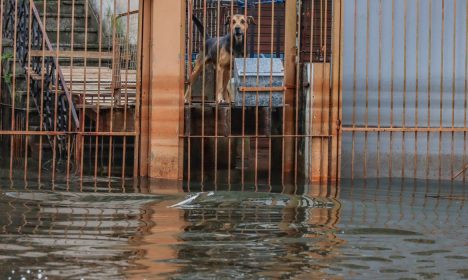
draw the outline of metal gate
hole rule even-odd
[[[329,182],[338,178],[339,130],[339,62],[339,57],[340,1],[322,0],[290,1],[186,0],[186,82],[185,127],[181,136],[184,140],[184,179],[189,182],[207,184],[250,184],[254,185],[295,184],[313,181]],[[224,55],[223,35],[230,39],[227,53],[230,60],[225,70],[208,63],[198,64],[197,60],[213,60]],[[237,54],[233,25],[246,29]],[[225,83],[231,102],[217,102],[220,83]],[[200,32],[196,22],[197,18],[206,32]],[[200,71],[199,78],[191,80],[191,74]],[[224,82],[222,75],[220,70],[229,72]],[[283,80],[276,75],[283,70]]]
[[[2,146],[0,153],[0,164],[1,176],[34,178],[62,176],[69,179],[73,176],[93,176],[122,177],[131,176],[137,172],[137,153],[139,120],[137,116],[140,102],[138,87],[139,20],[138,1],[88,0],[63,1],[59,0],[34,1],[30,0],[2,0],[0,28],[2,36],[0,54],[2,60],[0,86],[0,142]]]
[[[450,179],[465,180],[467,166],[467,42],[468,6],[466,0],[381,0],[377,1],[363,0],[343,1],[342,18],[342,86],[343,110],[342,177],[357,178],[382,177],[407,177],[431,179]]]

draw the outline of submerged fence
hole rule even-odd
[[[342,43],[343,118],[342,177],[411,177],[429,179],[466,179],[467,159],[467,60],[468,6],[466,0],[445,1],[441,0],[417,1],[397,0],[383,0],[377,1],[358,0],[344,1]]]
[[[2,0],[1,43],[0,141],[2,146],[0,169],[7,170],[6,175],[83,177],[87,176],[128,177],[147,176],[179,178],[193,183],[212,184],[298,184],[312,181],[333,182],[340,178],[399,177],[466,180],[467,156],[467,0],[351,0],[253,1],[219,0],[189,0],[175,3],[170,1],[88,0],[60,1]]]
[[[187,1],[187,19],[198,18],[208,34],[203,34],[192,20],[187,21],[186,47],[187,55],[186,71],[188,87],[185,109],[185,131],[183,136],[185,141],[184,178],[188,181],[221,184],[243,183],[265,184],[337,179],[338,132],[338,94],[331,89],[333,65],[338,67],[339,63],[331,65],[332,49],[338,54],[338,40],[333,41],[332,26],[339,23],[332,18],[334,13],[339,20],[339,4],[334,8],[331,1],[245,1],[198,1]],[[228,98],[231,102],[218,102],[221,82],[226,87],[224,99]],[[246,32],[240,40],[236,41],[234,33],[236,27]],[[210,57],[227,55],[229,62],[218,62]],[[191,79],[191,73],[199,73],[199,79]],[[208,59],[208,63],[198,63]]]
[[[133,35],[138,33],[138,10],[130,11],[130,1],[121,2],[79,0],[69,1],[47,1],[10,0],[1,2],[1,16],[2,48],[0,52],[2,58],[1,81],[0,131],[2,146],[7,148],[1,149],[2,169],[8,169],[10,177],[23,173],[24,177],[59,176],[127,176],[133,174],[134,157],[133,147],[137,141],[135,112],[139,105],[136,82],[138,41]]]

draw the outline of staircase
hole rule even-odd
[[[100,34],[100,28],[98,16],[87,0],[46,0],[46,30],[53,48],[68,51],[109,52],[111,48],[110,39],[103,27]],[[44,0],[34,0],[35,4],[42,20],[44,16]],[[74,56],[74,64],[84,60],[82,55]],[[92,65],[96,64],[96,59],[94,57],[87,63]],[[61,63],[65,63],[71,59],[61,58]],[[57,43],[57,34],[60,37]],[[101,38],[101,44],[98,43]]]
[[[2,62],[2,91],[9,94],[2,94],[0,104],[11,104],[15,101],[15,125],[14,130],[38,130],[42,127],[43,131],[67,132],[79,129],[79,121],[76,106],[79,100],[70,93],[66,85],[66,79],[63,75],[60,66],[85,64],[90,66],[97,65],[99,60],[95,58],[85,60],[87,52],[106,52],[109,45],[104,34],[99,45],[99,22],[92,9],[88,7],[87,0],[47,0],[44,13],[44,1],[34,1],[35,5],[31,14],[29,0],[5,0],[2,9],[3,15],[2,56],[9,53],[12,58],[15,52],[16,60],[10,58]],[[52,136],[47,137],[50,150],[55,145],[59,160],[67,158],[66,137],[58,135],[53,146]],[[4,120],[1,129],[8,130],[12,129],[10,125],[11,116],[7,115],[9,110],[2,110]],[[73,59],[72,52],[61,54],[59,60],[54,56],[57,45],[61,51],[73,51]],[[6,73],[15,77],[14,86],[6,80]],[[25,124],[26,115],[25,111],[29,106],[29,121],[27,129]],[[28,75],[30,92],[29,105],[27,101]],[[46,15],[45,26],[45,34],[43,31],[44,15]],[[47,148],[47,139],[43,147]],[[100,59],[104,66],[105,60]],[[46,43],[43,47],[43,37]],[[46,52],[43,58],[42,50]]]

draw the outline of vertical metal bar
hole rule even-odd
[[[323,56],[322,79],[322,87],[321,94],[322,92],[321,113],[321,135],[330,135],[330,131],[328,129],[329,125],[325,126],[325,123],[329,123],[330,119],[328,118],[329,114],[325,114],[325,111],[330,109],[330,67],[327,67],[328,43],[328,0],[325,0],[324,9],[324,33],[322,45]],[[328,147],[330,144],[330,138],[320,138],[320,152],[321,158],[320,162],[321,166],[321,175],[320,182],[322,185],[323,179],[327,179],[327,183],[329,175],[328,165],[324,163],[330,159],[328,152]],[[328,72],[324,71],[328,68]],[[327,141],[325,146],[324,141]]]
[[[118,21],[116,8],[117,4],[116,0],[113,0],[113,14],[111,15],[112,21],[111,20],[112,36],[112,78],[111,87],[112,89],[110,107],[110,115],[109,132],[112,133],[114,128],[113,126],[114,106],[116,104],[121,104],[121,72],[120,62],[121,56],[121,40],[120,36],[117,38],[116,30],[117,22]],[[112,134],[109,137],[108,151],[108,177],[109,179],[112,175],[113,149],[113,142],[114,140]],[[123,157],[122,164],[122,169],[125,164],[125,160]],[[128,104],[124,104],[125,108]],[[114,80],[119,79],[118,82]],[[118,73],[114,72],[118,70]],[[127,14],[127,19],[129,17]],[[118,98],[120,100],[115,100]],[[118,48],[118,50],[114,49]],[[118,89],[115,87],[119,87]],[[102,149],[105,147],[101,147]]]
[[[128,90],[129,78],[129,62],[131,57],[130,50],[130,19],[131,15],[129,13],[127,16],[127,22],[126,45],[126,53],[125,57],[126,61],[125,74],[125,84],[126,82],[125,91],[124,114],[124,126],[123,131],[126,132],[128,131],[127,122],[128,109],[129,103],[128,104],[129,96]],[[123,139],[122,172],[122,181],[124,181],[125,177],[126,164],[127,142],[127,136],[124,136]],[[127,11],[129,12],[131,8],[130,4],[130,0],[127,0]]]
[[[416,0],[416,50],[415,55],[416,63],[415,75],[416,79],[415,98],[415,126],[417,131],[419,125],[418,119],[419,93],[419,50],[420,44],[419,40],[420,24],[420,0]],[[417,177],[418,147],[418,133],[419,132],[415,131],[414,152],[414,170],[413,177],[415,178]]]
[[[393,128],[394,126],[394,91],[395,62],[394,64],[395,58],[395,0],[392,0],[392,44],[391,67],[391,88],[390,90],[391,98],[390,127]],[[389,174],[390,180],[392,177],[392,164],[393,160],[392,158],[393,154],[392,149],[393,151],[393,132],[390,132],[390,136],[389,159]]]
[[[465,131],[464,134],[464,143],[463,162],[463,166],[466,166],[467,158],[467,131],[466,133],[467,125],[468,93],[468,79],[466,78],[465,78],[464,83],[464,124],[463,126]],[[464,6],[466,6],[465,19],[465,73],[465,77],[468,77],[468,34],[468,20],[468,3]],[[466,170],[463,174],[463,181],[465,184],[466,180]]]
[[[202,128],[201,135],[202,135],[201,142],[201,182],[203,185],[205,176],[204,172],[205,158],[205,151],[204,147],[205,141],[205,105],[206,73],[206,67],[205,63],[206,51],[206,30],[202,35],[203,40],[201,45],[202,57],[202,62],[203,60],[202,67],[203,67],[202,72],[202,121],[201,130]],[[206,26],[207,20],[206,0],[203,0],[203,26],[207,27]]]
[[[312,84],[314,80],[313,53],[314,42],[315,10],[315,0],[310,0],[311,4],[310,35],[310,48],[309,52],[310,70],[310,75],[309,80]],[[314,124],[313,126],[314,120],[314,100],[315,102],[314,93],[314,87],[310,86],[310,95],[311,93],[310,102],[311,102],[310,107],[310,113],[308,117],[309,119],[309,134],[313,136],[314,130],[313,131]],[[308,172],[310,181],[314,179],[312,175],[313,167],[313,156],[312,158],[313,151],[313,137],[309,137],[309,151],[310,151],[308,156],[309,168]]]
[[[369,110],[369,62],[370,40],[370,4],[370,0],[367,0],[366,15],[366,82],[366,86],[365,84],[366,89],[365,114],[365,128],[368,128]],[[367,178],[367,160],[368,138],[368,133],[366,130],[365,134],[364,157],[364,163],[363,161],[364,169],[364,178]]]
[[[143,25],[143,1],[140,0],[138,6],[139,11],[138,16],[137,54],[136,61],[136,93],[135,116],[134,125],[135,129],[134,152],[134,157],[133,176],[135,181],[139,177],[140,161],[140,155],[139,157],[140,149],[140,143],[141,135],[140,137],[141,129],[141,109],[140,107],[142,82],[141,84],[142,70],[141,68],[142,64],[141,58],[142,56],[142,47]]]
[[[188,0],[188,16],[187,20],[188,28],[188,75],[189,80],[192,72],[192,60],[193,46],[196,42],[193,36],[193,25],[192,20],[193,12],[194,6],[193,8],[192,0]],[[190,126],[188,130],[187,164],[187,179],[188,189],[190,192],[191,172],[191,152],[192,154],[191,145],[192,145],[191,140],[191,133],[192,131]],[[192,103],[192,86],[190,83],[188,86],[188,100],[185,100],[185,103],[188,104],[185,108],[185,114],[189,113],[191,117]]]
[[[344,10],[344,0],[338,0],[340,4],[339,10],[340,18],[339,16],[340,27],[340,31],[338,35],[340,41],[339,44],[339,55],[337,60],[339,60],[339,69],[338,74],[339,78],[338,85],[338,116],[337,125],[339,130],[337,140],[337,186],[341,177],[341,168],[342,159],[341,155],[342,147],[342,131],[343,109],[342,111],[343,106],[342,102],[343,98],[342,92],[343,92],[343,76],[344,69],[343,64],[344,58],[343,60],[344,52],[344,37],[343,33],[344,29],[344,22],[345,22],[344,18],[345,14],[343,10]],[[339,189],[337,192],[337,197],[339,194]]]
[[[214,156],[215,154],[214,167],[214,183],[216,187],[217,185],[217,177],[218,155],[218,112],[219,108],[218,103],[217,101],[215,104],[215,136],[216,136],[214,140],[215,142],[215,149]],[[217,62],[219,65],[220,51],[219,41],[220,39],[220,18],[219,20],[220,12],[220,0],[217,0],[217,6],[216,27],[217,49]],[[219,80],[219,71],[215,71],[216,79],[215,78],[216,84]],[[224,77],[221,77],[221,78],[224,84]],[[219,86],[220,85],[216,85],[216,90]],[[223,70],[223,75],[225,75],[224,72]],[[223,86],[223,90],[225,90],[224,88]]]
[[[456,128],[455,127],[455,102],[456,84],[455,80],[456,80],[456,38],[457,9],[457,0],[454,0],[453,3],[454,3],[453,12],[453,38],[452,61],[452,129]],[[455,134],[452,130],[451,145],[451,178],[453,178],[454,174],[454,150]],[[466,81],[466,77],[465,75],[465,79]]]
[[[402,127],[406,129],[406,106],[407,84],[407,0],[404,0],[404,18],[403,22],[404,28],[404,45],[403,49],[404,53],[403,62],[403,77],[404,75],[403,82],[403,106]],[[405,131],[403,131],[402,134],[402,160],[401,177],[404,178],[405,176],[405,160],[406,162],[405,155],[406,151],[405,142]]]
[[[29,127],[30,95],[31,90],[30,86],[31,76],[31,72],[30,68],[31,62],[31,42],[32,28],[33,12],[32,8],[33,2],[29,1],[29,18],[28,22],[29,22],[28,48],[28,58],[26,76],[27,74],[26,84],[27,82],[26,111],[25,130],[29,132]],[[26,182],[28,175],[27,176],[28,167],[28,152],[29,138],[27,135],[25,138],[25,143],[24,147],[25,151],[24,162],[24,179]],[[0,5],[1,9],[3,10],[3,4]],[[0,34],[2,34],[1,26],[0,28]],[[0,41],[0,46],[2,46],[1,43]],[[0,18],[3,19],[3,16]],[[0,55],[1,58],[1,52]],[[0,75],[1,78],[1,72]],[[0,98],[1,101],[1,95]],[[1,130],[1,125],[0,128]]]
[[[39,111],[40,119],[40,131],[42,132],[44,128],[43,121],[44,123],[44,118],[43,114],[44,108],[44,89],[45,75],[45,71],[41,71],[41,90],[40,107]],[[42,176],[42,165],[43,143],[43,136],[41,135],[39,139],[39,148],[38,171],[38,181],[40,181]],[[41,65],[41,69],[45,69],[45,54],[46,42],[46,38],[45,34],[42,34],[42,46]],[[43,26],[46,27],[47,9],[47,0],[44,0],[43,5]]]
[[[294,135],[298,135],[299,127],[299,94],[300,86],[299,88],[300,78],[300,65],[301,47],[300,40],[301,36],[302,6],[302,0],[297,3],[298,8],[297,13],[297,40],[296,38],[297,49],[295,63],[296,74],[295,85],[295,122]],[[298,137],[294,137],[294,183],[295,189],[297,186],[297,179],[298,159],[297,155],[298,143]]]
[[[258,145],[259,137],[258,139],[259,131],[259,126],[258,121],[259,123],[259,93],[257,90],[256,95],[255,120],[255,136],[256,134],[255,143],[255,151],[254,168],[255,172],[254,177],[254,184],[257,189],[258,185]],[[258,22],[257,29],[257,69],[256,86],[259,87],[259,80],[260,60],[260,45],[261,35],[260,37],[261,31],[261,11],[262,7],[261,2],[259,0],[257,10],[257,17]]]
[[[95,139],[95,151],[94,172],[94,176],[96,180],[98,174],[99,144],[99,139],[100,123],[101,119],[100,118],[100,111],[101,89],[101,78],[102,56],[102,24],[103,23],[99,24],[98,37],[98,77],[97,86],[98,88],[97,93],[96,118],[96,126],[95,130],[96,134]],[[102,18],[103,10],[103,5],[102,0],[100,0],[99,5],[99,17]]]
[[[431,72],[431,68],[432,46],[432,0],[428,0],[429,2],[429,12],[428,17],[429,17],[428,21],[429,25],[428,44],[428,85],[427,96],[428,100],[427,111],[427,116],[428,120],[427,123],[427,127],[430,128],[431,126]],[[428,130],[426,137],[427,137],[426,156],[426,179],[429,179],[430,147],[430,133]]]
[[[228,182],[229,188],[231,185],[231,176],[232,148],[232,139],[229,137],[228,140]],[[232,36],[230,39],[230,67],[229,71],[230,73],[229,77],[232,77],[233,73],[233,43]],[[234,12],[234,0],[231,0],[230,11],[231,18],[233,16]],[[229,118],[228,118],[232,123],[232,104],[233,103],[229,104]],[[229,125],[229,135],[230,137],[232,134],[232,125]],[[230,27],[230,22],[229,25]]]
[[[443,124],[443,101],[444,79],[444,45],[445,23],[445,0],[442,0],[442,4],[441,11],[442,15],[441,30],[441,40],[440,51],[441,56],[440,79],[440,99],[439,106],[440,104],[439,115],[440,124],[439,128],[442,130]],[[438,159],[439,169],[438,178],[441,179],[442,177],[442,131],[439,131],[439,142]]]
[[[353,59],[353,104],[352,121],[352,125],[353,129],[355,128],[356,128],[356,112],[357,92],[357,86],[356,82],[357,70],[357,54],[356,56],[357,50],[356,51],[357,41],[357,0],[354,0],[354,35],[353,40],[354,48]],[[355,150],[355,131],[353,130],[352,137],[351,171],[351,179],[354,179],[354,172]]]
[[[72,19],[71,43],[71,47],[70,76],[70,94],[73,95],[73,75],[74,53],[74,40],[75,18],[75,0],[72,0],[72,16],[71,21]],[[67,156],[66,171],[66,175],[67,181],[70,177],[70,173],[71,151],[71,139],[72,135],[68,135],[66,136],[67,140]],[[71,110],[68,110],[68,116],[67,131],[71,131],[72,130],[71,123]],[[74,139],[78,139],[77,135],[76,138]]]
[[[81,124],[80,129],[81,133],[85,133],[86,113],[86,103],[87,81],[87,64],[88,42],[88,17],[89,9],[88,11],[89,4],[87,0],[85,2],[85,24],[84,31],[85,29],[84,48],[84,56],[85,56],[84,60],[83,81],[83,94],[81,98],[80,97],[82,107],[81,120]],[[83,178],[84,158],[86,139],[82,134],[80,137],[81,141],[80,164],[80,181]],[[90,140],[89,146],[91,153],[91,148],[92,144]]]
[[[18,15],[18,1],[15,1],[15,9],[14,14],[15,22],[14,26],[13,45],[13,63],[12,78],[11,107],[11,130],[14,131],[15,129],[15,111],[16,89],[16,69],[17,47],[16,49],[17,41],[17,37]],[[14,152],[13,154],[14,148],[14,137],[10,137],[10,166],[9,175],[11,180],[13,176],[13,166]]]
[[[242,146],[241,157],[241,180],[242,188],[244,187],[245,179],[245,135],[245,120],[246,116],[245,115],[246,111],[245,100],[245,93],[243,93],[242,96],[242,141],[241,148]],[[246,40],[244,40],[243,43],[243,69],[246,69],[246,55],[247,47]],[[247,14],[248,0],[245,0],[244,7],[244,14],[245,18],[247,18]],[[243,76],[243,81],[242,83],[244,87],[246,84],[246,71],[244,71]]]
[[[56,69],[54,75],[55,73],[55,78],[54,109],[54,119],[53,132],[57,132],[58,107],[59,87],[59,80],[58,69]],[[57,27],[56,38],[55,61],[59,61],[60,34],[60,12],[61,0],[57,0],[57,22],[56,29]],[[52,154],[53,152],[52,165],[52,180],[55,180],[56,172],[57,150],[57,136],[53,136],[53,147]]]
[[[274,44],[274,35],[275,23],[275,1],[272,1],[271,6],[271,25],[270,48],[270,86],[272,86],[273,82],[273,66]],[[268,185],[272,186],[271,185],[271,172],[272,166],[271,162],[272,158],[272,142],[271,133],[268,138],[269,143],[268,146]],[[272,111],[273,107],[272,106],[272,90],[270,90],[269,95],[269,107],[268,114],[270,115],[266,116],[271,119]],[[271,132],[271,123],[269,123],[269,127],[266,129]]]
[[[378,121],[377,126],[380,130],[381,126],[381,101],[382,81],[382,40],[383,26],[382,19],[383,15],[382,10],[382,1],[384,0],[379,0],[379,48],[378,53],[379,51],[378,66]],[[379,179],[380,175],[380,170],[381,158],[380,160],[381,133],[379,130],[377,133],[377,176]]]

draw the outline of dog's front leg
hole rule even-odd
[[[216,99],[218,103],[224,103],[224,88],[225,90],[224,83],[224,67],[218,64],[216,68]]]
[[[230,73],[229,68],[225,68],[223,72],[223,95],[225,96],[224,98],[227,103],[231,103],[232,98],[229,93],[227,89],[228,84],[230,79]]]

